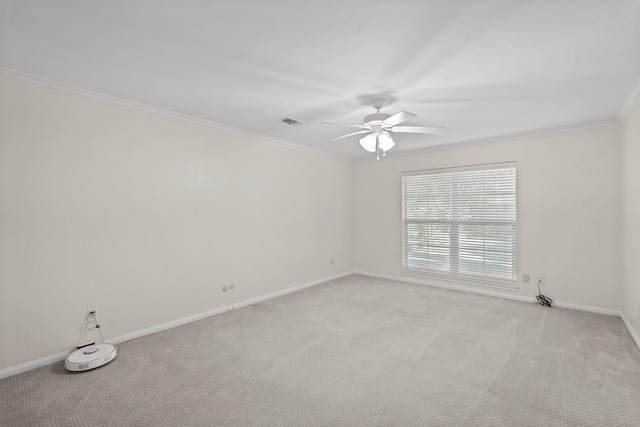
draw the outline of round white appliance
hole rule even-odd
[[[116,357],[117,351],[115,346],[111,344],[94,344],[77,350],[70,354],[65,361],[65,369],[75,372],[80,371],[84,371],[94,369],[104,365],[111,361]]]

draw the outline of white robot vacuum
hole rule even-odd
[[[88,346],[80,348],[69,355],[65,361],[65,369],[73,372],[86,371],[100,367],[110,362],[116,357],[117,351],[115,346],[111,344],[93,344]]]

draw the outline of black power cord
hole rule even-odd
[[[540,285],[540,280],[537,285],[538,285],[539,294],[536,297],[537,302],[541,305],[551,307],[553,303],[553,300],[541,294]]]
[[[91,330],[98,329],[99,335],[100,333],[101,343],[104,344],[104,340],[103,339],[101,330],[97,320],[97,316],[95,311],[91,311],[88,315],[87,317],[87,321],[85,325],[85,326],[87,330]]]

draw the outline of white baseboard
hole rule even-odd
[[[334,280],[348,276],[354,274],[354,271],[344,273],[315,281],[289,288],[279,291],[254,298],[236,303],[232,305],[232,309],[236,309],[261,302],[270,299],[311,287]]]
[[[427,286],[464,292],[488,296],[498,297],[508,299],[526,302],[535,302],[535,298],[512,294],[505,294],[485,289],[476,289],[453,285],[451,284],[443,283],[420,279],[413,277],[400,277],[380,274],[363,271],[354,271],[354,273],[366,276],[377,278]]]
[[[109,342],[116,344],[159,332],[187,324],[229,311],[270,299],[317,285],[323,283],[350,275],[353,272],[349,272],[325,278],[315,281],[296,286],[258,297],[208,311],[147,328],[110,339]]]
[[[590,306],[579,304],[570,303],[558,301],[554,301],[554,305],[561,308],[565,308],[595,313],[600,314],[608,315],[621,317],[621,312],[617,310],[610,309],[598,307]]]
[[[352,271],[325,278],[254,298],[194,315],[161,324],[116,337],[108,340],[111,343],[117,344],[193,322],[236,309],[311,287],[333,280],[345,277],[354,274],[383,279],[453,290],[526,302],[536,302],[534,297],[506,294],[480,289],[472,289],[464,287],[418,279],[392,276],[362,271]],[[4,378],[64,360],[70,352],[63,352],[20,364],[0,370],[0,379]],[[560,302],[553,302],[559,307],[591,312],[608,315],[619,316],[622,320],[640,350],[640,339],[622,312],[614,310],[577,304]]]
[[[497,292],[484,289],[474,289],[450,284],[418,279],[411,277],[399,277],[361,271],[356,271],[353,273],[367,276],[408,283],[417,284],[446,289],[502,298],[519,301],[536,303],[535,297],[524,296]],[[602,314],[617,316],[621,315],[620,311],[616,310],[558,301],[554,301],[554,306]]]
[[[640,350],[640,338],[626,317],[624,313],[620,312],[620,316],[623,322],[627,328],[631,336],[635,342],[639,350]]]
[[[65,359],[69,354],[69,352],[62,352],[54,355],[46,356],[42,358],[6,368],[0,370],[0,379],[1,379],[15,375],[37,368],[49,365],[53,363],[59,362]]]
[[[536,303],[535,297],[530,297],[501,293],[480,289],[474,289],[447,284],[412,278],[399,277],[374,273],[363,271],[354,271],[354,274],[358,274],[366,276],[408,283],[428,286],[465,292],[514,300],[526,302],[531,302]],[[620,317],[628,330],[639,350],[640,350],[640,339],[622,311],[604,308],[564,302],[554,301],[554,305],[558,307]]]
[[[108,340],[110,343],[117,344],[155,333],[170,329],[220,314],[230,311],[233,307],[229,305],[230,306],[225,306],[194,315],[150,327],[119,336]]]
[[[136,331],[106,340],[110,343],[117,344],[134,339],[180,326],[200,320],[229,311],[300,290],[353,274],[351,271],[345,273],[325,278],[311,282],[296,286],[231,305],[225,306],[179,319]],[[0,379],[8,377],[64,360],[69,354],[69,352],[62,352],[0,370]]]
[[[110,343],[117,344],[137,338],[176,327],[219,314],[232,310],[232,306],[225,306],[216,309],[172,321],[116,337],[106,340]],[[4,378],[64,360],[71,353],[67,351],[18,365],[0,370],[0,379]]]

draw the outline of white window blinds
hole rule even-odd
[[[403,273],[516,290],[516,171],[515,162],[506,163],[402,173],[403,241]]]

